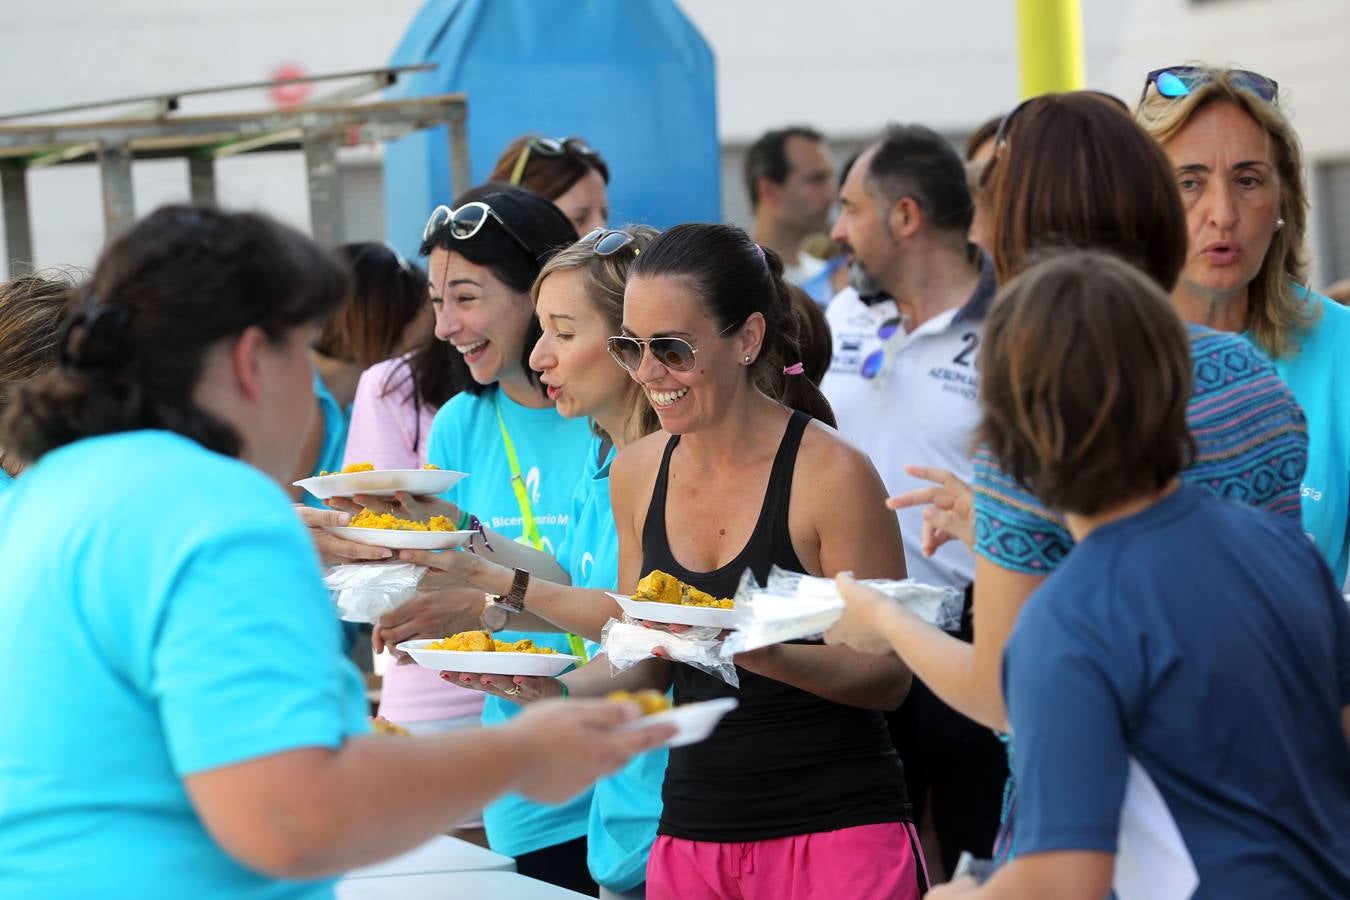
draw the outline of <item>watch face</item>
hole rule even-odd
[[[506,609],[494,603],[486,606],[483,613],[482,618],[485,626],[490,630],[494,632],[502,630],[506,626],[508,619],[508,614]]]

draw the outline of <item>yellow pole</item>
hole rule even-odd
[[[1017,0],[1021,95],[1023,99],[1045,93],[1083,89],[1085,80],[1080,0]]]

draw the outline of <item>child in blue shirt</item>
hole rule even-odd
[[[932,897],[1038,897],[1066,888],[1087,895],[1231,897],[1344,896],[1350,891],[1350,663],[1350,615],[1325,562],[1295,524],[1180,483],[1178,476],[1195,446],[1185,424],[1191,377],[1186,332],[1164,295],[1143,275],[1104,253],[1076,253],[1045,261],[1018,278],[995,306],[986,329],[982,435],[998,462],[1049,507],[1063,511],[1078,546],[1027,602],[1004,653],[1003,685],[1017,756],[1019,855],[981,888],[965,878],[932,892]]]

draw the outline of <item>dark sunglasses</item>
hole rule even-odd
[[[574,137],[563,138],[542,137],[531,139],[522,147],[509,179],[509,183],[518,187],[531,153],[554,157],[561,156],[569,152],[584,156],[596,156],[596,152],[582,139]]]
[[[439,230],[447,226],[450,234],[455,240],[469,240],[478,234],[489,219],[494,221],[533,259],[537,258],[535,252],[522,240],[490,205],[482,201],[473,201],[453,210],[446,206],[442,205],[436,207],[427,221],[423,233],[423,241],[427,240]]]
[[[1160,96],[1171,98],[1186,96],[1195,88],[1210,82],[1214,74],[1212,70],[1193,66],[1173,66],[1151,71],[1147,75],[1140,97],[1140,105],[1146,99],[1149,87],[1153,86]],[[1274,103],[1278,95],[1278,85],[1276,81],[1261,74],[1246,70],[1233,70],[1228,74],[1234,86],[1249,91],[1267,103]]]
[[[642,362],[644,347],[650,350],[653,358],[668,370],[678,372],[692,371],[698,349],[685,339],[676,337],[659,337],[644,339],[623,335],[608,337],[607,348],[612,357],[629,373],[636,373]],[[723,336],[744,323],[738,322],[720,331],[718,337]]]
[[[596,228],[581,238],[580,243],[594,242],[591,250],[598,256],[605,257],[613,255],[626,247],[632,246],[634,256],[640,255],[640,249],[634,246],[635,240],[634,236],[622,230],[607,230],[603,228]]]

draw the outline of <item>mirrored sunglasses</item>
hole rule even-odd
[[[1140,104],[1146,99],[1149,87],[1153,86],[1160,95],[1169,98],[1179,98],[1187,95],[1196,88],[1211,81],[1214,74],[1211,70],[1193,66],[1172,66],[1148,72],[1140,97]],[[1258,73],[1247,70],[1232,70],[1230,78],[1236,87],[1249,91],[1265,102],[1274,103],[1278,95],[1278,85],[1276,81]]]
[[[613,255],[626,247],[633,247],[634,256],[640,255],[640,249],[634,246],[635,240],[634,236],[622,230],[608,230],[601,228],[596,228],[581,238],[581,243],[593,243],[592,249],[596,256],[607,257]]]

